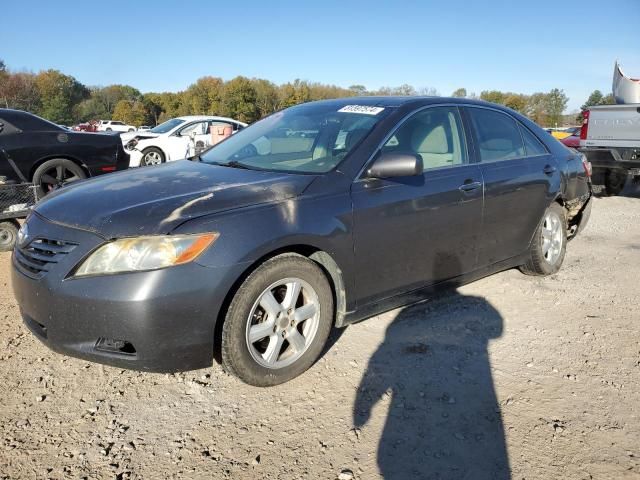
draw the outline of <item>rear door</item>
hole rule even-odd
[[[353,183],[352,190],[354,217],[354,237],[357,278],[356,285],[359,304],[364,304],[470,272],[475,268],[482,216],[482,176],[478,165],[470,163],[461,116],[457,106],[436,106],[420,110],[401,123],[389,137],[379,151],[419,154],[424,162],[424,175],[386,179],[360,179]]]
[[[476,154],[479,160],[485,187],[483,222],[483,231],[479,254],[479,266],[489,265],[525,253],[545,210],[553,199],[551,195],[552,185],[560,181],[560,174],[555,161],[537,137],[523,125],[505,112],[483,107],[468,107],[465,110],[471,126]]]

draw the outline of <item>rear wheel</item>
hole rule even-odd
[[[36,169],[32,178],[33,184],[37,187],[39,196],[43,196],[50,192],[59,188],[69,183],[86,178],[87,175],[83,169],[73,161],[66,159],[52,159],[45,162]]]
[[[3,252],[12,250],[16,242],[17,238],[18,230],[18,226],[14,222],[10,221],[4,221],[0,223],[0,251]]]
[[[627,178],[627,172],[623,170],[608,170],[605,174],[605,187],[607,195],[613,196],[621,193],[624,188]]]
[[[543,276],[554,274],[559,270],[563,262],[566,250],[567,238],[567,224],[565,211],[563,207],[557,203],[553,203],[545,212],[541,223],[536,231],[529,250],[529,258],[525,264],[519,268],[524,274]]]
[[[269,260],[255,270],[241,285],[230,304],[222,330],[222,364],[225,370],[249,384],[257,386],[273,386],[287,381],[306,371],[316,360],[324,347],[333,323],[333,295],[325,273],[312,261],[296,254],[285,254]]]

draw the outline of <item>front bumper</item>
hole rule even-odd
[[[241,265],[217,268],[204,267],[194,262],[175,267],[153,271],[70,279],[67,274],[90,252],[103,242],[101,238],[89,232],[59,226],[46,221],[34,214],[29,220],[29,230],[35,238],[61,239],[78,245],[56,263],[51,265],[39,279],[20,265],[18,248],[14,251],[12,265],[12,280],[14,292],[25,324],[44,343],[54,351],[87,360],[130,369],[159,372],[171,372],[203,368],[212,365],[215,325],[224,297],[242,269]],[[105,348],[105,340],[107,345],[117,342],[126,342],[127,348],[120,350]]]
[[[135,167],[139,167],[141,162],[142,156],[142,152],[138,150],[134,149],[132,150],[126,150],[129,155],[130,160],[129,161],[129,166],[130,168]]]

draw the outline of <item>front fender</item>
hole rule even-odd
[[[347,298],[354,298],[347,293],[352,291],[355,284],[354,271],[353,233],[351,201],[349,195],[345,193],[328,197],[305,199],[295,198],[273,204],[250,207],[225,212],[188,221],[177,228],[175,233],[198,233],[214,231],[219,232],[220,236],[214,245],[198,258],[197,262],[205,266],[214,267],[222,267],[241,263],[251,265],[275,252],[306,247],[313,251],[322,251],[327,253],[335,262],[341,273]]]

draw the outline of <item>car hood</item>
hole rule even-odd
[[[37,214],[55,223],[91,231],[107,238],[160,234],[166,234],[187,220],[233,209],[272,202],[278,202],[300,195],[315,177],[311,175],[298,175],[215,166],[184,160],[153,167],[145,167],[107,175],[68,186],[47,196],[34,208]]]
[[[156,133],[152,133],[148,131],[137,131],[135,132],[127,132],[120,135],[121,141],[125,144],[132,139],[137,137],[143,139],[155,138],[160,135]]]

